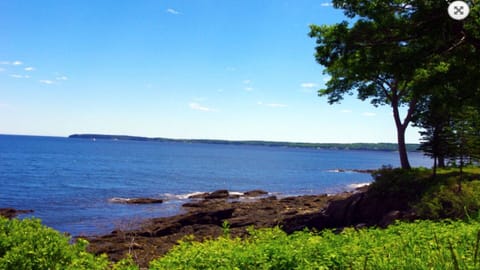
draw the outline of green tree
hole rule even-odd
[[[333,6],[344,10],[344,14],[353,21],[352,25],[345,21],[334,25],[311,26],[310,36],[316,38],[316,61],[326,68],[325,73],[331,76],[324,89],[319,91],[319,96],[327,96],[330,104],[340,102],[346,94],[356,93],[360,100],[370,100],[374,106],[387,105],[391,107],[397,131],[397,138],[400,161],[402,168],[410,168],[405,142],[405,132],[421,104],[428,104],[430,94],[442,83],[448,81],[455,85],[455,89],[469,88],[462,95],[478,96],[478,76],[472,76],[477,73],[479,41],[478,7],[472,8],[472,14],[464,23],[450,19],[446,11],[448,5],[445,1],[355,0],[333,0]],[[400,112],[402,106],[406,107],[406,113],[402,116]],[[461,79],[466,75],[467,79]]]

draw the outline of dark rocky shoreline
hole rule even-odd
[[[313,195],[279,198],[265,195],[264,191],[256,191],[250,194],[261,196],[254,200],[243,201],[228,195],[228,191],[221,190],[198,196],[182,206],[186,212],[175,216],[149,219],[128,227],[117,229],[106,235],[85,237],[90,242],[89,251],[99,254],[106,253],[112,261],[117,261],[130,254],[140,266],[148,266],[149,261],[163,255],[171,249],[178,241],[187,236],[193,235],[194,239],[199,241],[218,237],[224,233],[223,224],[228,224],[230,235],[234,237],[242,237],[248,235],[247,227],[264,228],[279,226],[285,231],[289,233],[307,228],[319,230],[327,228],[333,228],[340,229],[347,226],[386,226],[396,219],[414,219],[415,215],[408,211],[408,206],[402,202],[391,198],[384,198],[373,195],[368,191],[368,187],[364,187],[351,192],[346,192],[334,195]]]
[[[226,190],[222,190],[191,196],[190,201],[182,205],[184,213],[169,217],[155,218],[137,221],[126,224],[105,235],[95,236],[78,236],[87,239],[90,243],[88,250],[96,254],[106,253],[111,260],[117,261],[130,254],[140,266],[147,267],[150,261],[163,255],[176,245],[178,241],[188,236],[192,236],[198,241],[215,238],[224,234],[224,227],[226,223],[231,237],[243,237],[248,235],[247,229],[251,227],[258,229],[278,226],[288,233],[306,229],[322,230],[328,228],[338,230],[348,226],[359,228],[367,226],[375,226],[386,227],[397,219],[410,220],[417,218],[408,206],[408,201],[390,196],[385,196],[371,191],[367,185],[350,192],[345,192],[333,195],[321,194],[279,198],[261,190],[246,192],[242,195],[232,194]],[[10,208],[0,208],[0,215],[9,218],[13,218],[20,214],[33,212],[30,210],[18,210]],[[126,203],[162,203],[156,199],[144,198],[138,198]]]

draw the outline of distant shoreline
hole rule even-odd
[[[136,136],[120,135],[92,134],[74,134],[67,137],[69,138],[98,140],[96,139],[104,140],[120,140],[141,141],[164,142],[200,143],[213,144],[236,145],[245,145],[262,146],[281,147],[304,148],[326,149],[335,150],[358,150],[381,151],[391,151],[389,152],[397,151],[398,147],[396,143],[310,143],[288,142],[258,141],[256,140],[240,141],[203,139],[178,139],[162,138],[160,137],[156,138]],[[412,152],[418,152],[419,144],[407,144],[407,151]]]

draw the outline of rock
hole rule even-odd
[[[250,200],[241,200],[237,201],[227,200],[231,196],[227,190],[218,190],[206,195],[204,200],[197,200],[184,204],[184,213],[174,216],[150,219],[145,221],[137,228],[124,231],[118,230],[111,234],[102,236],[93,236],[86,239],[90,242],[88,249],[96,254],[106,253],[112,261],[117,261],[128,255],[131,250],[128,245],[133,241],[143,248],[135,250],[136,261],[142,267],[147,267],[150,261],[166,253],[184,237],[191,235],[198,241],[205,239],[213,239],[223,234],[222,224],[228,221],[231,237],[247,237],[249,227],[260,228],[280,226],[283,230],[289,233],[307,228],[318,230],[329,228],[339,231],[346,227],[362,228],[366,226],[389,224],[397,218],[408,219],[416,218],[414,214],[408,214],[408,202],[397,197],[376,195],[368,190],[342,193],[334,195],[310,195],[291,197],[278,199],[274,196]]]
[[[34,211],[32,210],[19,210],[11,208],[0,208],[0,216],[6,217],[6,218],[10,219],[14,218],[20,214],[32,213]]]
[[[113,198],[109,200],[109,202],[114,203],[133,204],[152,204],[163,203],[163,200],[161,199],[149,198]]]
[[[269,193],[263,190],[250,190],[252,191],[248,191],[243,194],[243,196],[248,197],[256,197],[264,195],[266,195]]]
[[[378,225],[383,228],[385,228],[389,225],[394,223],[394,221],[402,218],[403,217],[403,213],[402,212],[397,210],[394,210],[389,212],[385,215],[383,217],[379,223]]]
[[[188,199],[204,199],[210,194],[208,193],[199,193],[201,194],[197,194],[189,196]]]
[[[228,190],[217,190],[209,194],[204,198],[206,199],[227,199],[229,196],[229,194]]]

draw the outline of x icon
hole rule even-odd
[[[457,15],[462,15],[464,14],[463,9],[464,11],[464,6],[454,6],[454,14]]]

